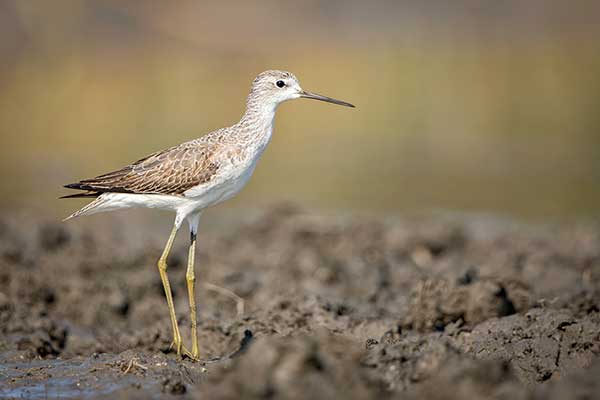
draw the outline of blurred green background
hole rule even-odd
[[[236,122],[242,112],[251,80],[262,70],[276,68],[295,72],[304,88],[355,103],[355,110],[304,100],[285,103],[278,111],[274,138],[248,187],[237,198],[221,207],[226,210],[262,207],[286,199],[311,209],[374,213],[411,213],[436,209],[490,212],[532,219],[599,216],[600,212],[600,1],[365,1],[247,2],[74,0],[64,1],[0,0],[0,175],[3,183],[0,209],[40,210],[60,216],[80,206],[83,201],[58,201],[62,184],[113,170],[154,151]]]

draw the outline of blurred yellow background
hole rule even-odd
[[[364,1],[251,2],[245,1],[209,3],[198,1],[58,1],[4,0],[0,2],[0,174],[2,181],[1,209],[40,209],[61,216],[84,203],[56,199],[67,192],[60,185],[109,171],[156,151],[233,123],[240,117],[251,80],[264,69],[288,69],[297,75],[304,88],[357,104],[354,110],[302,99],[279,107],[274,138],[248,187],[224,208],[254,208],[289,199],[311,209],[387,213],[409,213],[435,209],[491,212],[529,218],[599,216],[600,206],[600,1]]]

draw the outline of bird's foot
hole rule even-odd
[[[192,361],[195,362],[199,362],[200,360],[199,355],[197,351],[193,351],[191,352],[187,350],[184,347],[183,351],[183,355],[188,358]]]
[[[169,347],[169,351],[173,350],[174,349],[175,350],[177,355],[181,356],[186,353],[189,352],[183,344],[183,342],[181,338],[176,336]]]
[[[170,351],[174,349],[177,355],[183,358],[185,357],[195,362],[200,361],[199,355],[197,349],[194,351],[189,351],[183,344],[183,342],[180,337],[178,340],[174,339],[169,348]]]

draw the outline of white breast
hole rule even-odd
[[[201,208],[209,207],[229,199],[235,195],[246,185],[253,173],[259,160],[271,139],[273,128],[274,109],[273,112],[267,113],[265,119],[257,120],[255,125],[250,130],[261,133],[251,135],[249,140],[246,140],[234,146],[239,151],[233,152],[239,155],[232,157],[228,156],[225,151],[220,159],[220,167],[216,176],[208,182],[192,188],[184,192],[184,196],[199,202]]]

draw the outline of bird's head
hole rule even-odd
[[[254,79],[248,100],[249,105],[251,104],[274,109],[281,103],[285,101],[300,98],[306,98],[318,100],[349,107],[355,107],[352,104],[339,100],[306,91],[302,89],[297,78],[290,72],[275,70],[270,70],[261,73]]]

